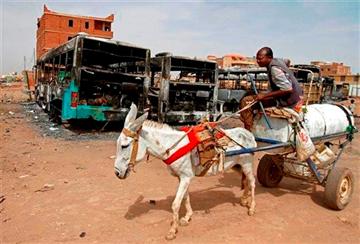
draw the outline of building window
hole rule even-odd
[[[340,79],[340,81],[345,81],[345,76],[341,76]]]
[[[355,75],[354,78],[354,82],[359,82],[359,75]]]
[[[108,23],[104,23],[104,31],[111,31],[111,27]]]
[[[73,20],[69,20],[68,25],[69,27],[73,27]]]
[[[85,23],[85,28],[88,29],[89,29],[89,22],[87,20]]]
[[[68,40],[71,40],[72,38],[72,36],[68,36]]]
[[[102,30],[103,24],[103,22],[95,20],[94,25],[94,29],[97,30]]]

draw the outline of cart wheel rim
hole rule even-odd
[[[352,183],[350,177],[347,176],[342,179],[339,190],[339,199],[342,204],[346,204],[347,203],[351,193],[352,187]]]

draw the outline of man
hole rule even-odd
[[[265,93],[260,93],[254,96],[247,96],[242,99],[240,107],[243,108],[250,103],[255,100],[262,102],[264,107],[280,106],[293,108],[295,111],[299,112],[301,108],[303,92],[298,82],[283,60],[274,58],[271,48],[267,47],[263,47],[257,52],[256,59],[259,66],[267,68],[269,83],[271,92]],[[250,130],[252,126],[254,116],[253,112],[255,109],[259,109],[259,105],[258,104],[241,112],[241,119],[244,123],[246,129]]]
[[[349,110],[353,113],[351,114],[355,115],[355,108],[356,110],[355,100],[353,99],[351,99],[349,107]]]

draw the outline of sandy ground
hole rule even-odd
[[[1,243],[43,243],[66,242],[109,243],[167,243],[164,237],[168,230],[171,219],[171,205],[177,185],[177,180],[169,175],[164,164],[153,157],[149,163],[142,162],[129,178],[123,181],[115,177],[113,168],[115,148],[114,133],[105,133],[96,138],[78,140],[76,134],[71,132],[73,136],[64,138],[54,136],[50,133],[45,133],[33,120],[34,115],[26,111],[21,103],[26,101],[27,97],[22,91],[21,84],[10,87],[0,87],[0,138],[1,188],[0,198],[1,230]],[[236,173],[230,172],[214,177],[194,179],[190,187],[190,195],[194,214],[189,226],[180,228],[177,237],[172,243],[277,243],[342,242],[359,243],[360,239],[359,223],[360,209],[360,197],[358,184],[355,188],[352,202],[342,211],[334,211],[327,208],[324,204],[322,187],[287,178],[282,181],[278,188],[268,189],[257,184],[256,193],[257,208],[255,216],[248,216],[246,209],[239,205],[240,183]],[[358,134],[340,160],[339,165],[349,167],[357,179],[359,179],[360,140]]]

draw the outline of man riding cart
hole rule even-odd
[[[271,91],[267,93],[261,93],[244,97],[241,102],[240,107],[243,109],[255,100],[260,103],[243,110],[240,117],[243,122],[246,129],[251,130],[253,124],[254,114],[254,110],[259,109],[259,106],[270,107],[278,106],[291,108],[297,112],[300,112],[303,102],[302,100],[303,92],[298,82],[283,60],[274,58],[272,50],[268,47],[263,47],[257,52],[256,59],[259,66],[267,68],[268,77]]]

